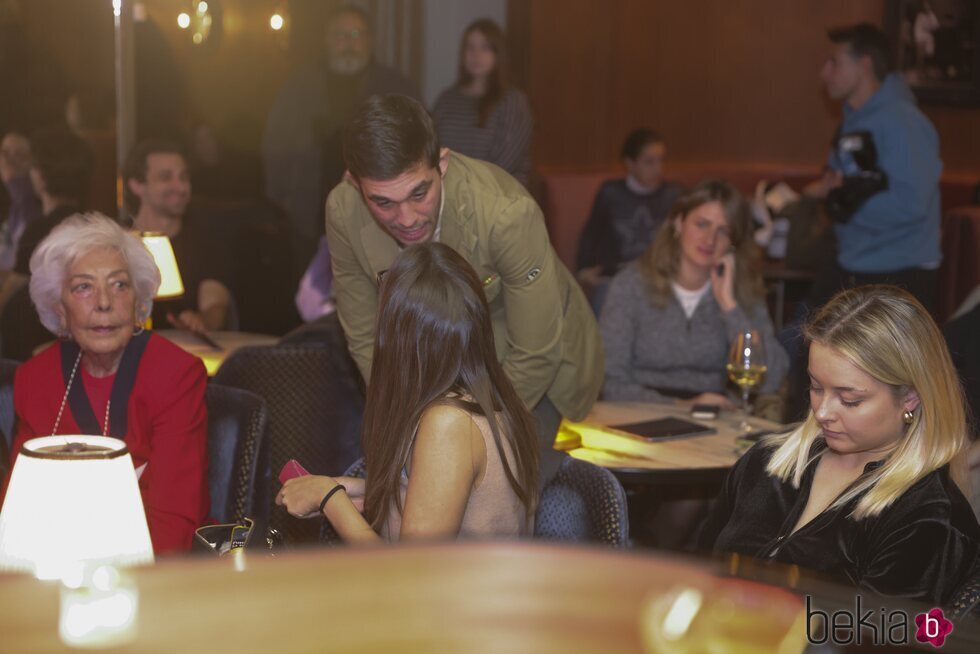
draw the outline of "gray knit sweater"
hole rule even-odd
[[[508,89],[490,113],[485,127],[478,127],[479,98],[466,95],[456,85],[444,91],[437,100],[432,113],[441,145],[461,154],[493,163],[504,169],[523,184],[527,185],[530,167],[530,146],[532,131],[532,118],[528,102],[524,93],[514,88]]]
[[[605,400],[667,402],[673,400],[653,389],[666,389],[696,393],[709,392],[724,393],[729,388],[725,368],[732,339],[742,330],[755,329],[761,332],[766,348],[768,370],[759,391],[767,394],[778,389],[788,371],[788,357],[776,338],[765,304],[760,301],[747,313],[740,306],[727,313],[722,312],[710,290],[703,296],[689,320],[673,293],[663,308],[654,306],[637,264],[631,264],[613,278],[600,318],[600,329],[606,355],[606,370],[603,394]]]

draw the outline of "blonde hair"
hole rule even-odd
[[[897,445],[885,458],[882,465],[857,480],[830,508],[838,508],[863,494],[851,515],[855,520],[878,515],[920,479],[947,464],[951,464],[954,479],[963,489],[967,483],[960,467],[969,438],[962,390],[943,337],[930,315],[914,297],[899,288],[880,284],[841,291],[820,310],[804,329],[806,339],[832,349],[872,377],[889,386],[898,400],[915,390],[920,402]],[[769,445],[775,449],[767,467],[770,474],[799,487],[804,471],[819,455],[811,459],[809,450],[822,431],[811,409],[804,423],[797,430],[770,438]]]
[[[674,223],[677,218],[684,219],[698,207],[711,202],[719,202],[729,227],[729,236],[735,251],[736,266],[734,287],[736,299],[742,307],[748,307],[758,303],[765,294],[760,270],[758,249],[752,237],[752,221],[746,204],[740,192],[728,182],[708,179],[701,182],[681,195],[672,207],[668,218],[661,227],[655,239],[639,259],[640,272],[645,281],[653,303],[660,307],[665,306],[672,292],[671,285],[680,267],[681,248]]]

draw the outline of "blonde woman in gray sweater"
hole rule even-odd
[[[603,396],[607,400],[713,404],[732,409],[733,405],[726,393],[727,378],[725,368],[731,343],[739,332],[751,329],[760,331],[766,346],[768,369],[759,392],[772,393],[781,385],[788,369],[788,357],[775,338],[764,299],[764,289],[758,263],[759,255],[752,238],[751,219],[741,193],[727,182],[707,179],[686,192],[678,200],[653,243],[641,257],[614,277],[599,322],[607,359]]]

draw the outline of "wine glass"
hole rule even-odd
[[[747,330],[738,334],[733,342],[726,368],[730,379],[741,389],[743,418],[738,430],[749,433],[753,428],[748,421],[750,411],[749,398],[751,391],[760,384],[767,370],[766,361],[765,346],[760,332],[756,330]]]

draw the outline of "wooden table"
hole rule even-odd
[[[696,483],[720,480],[741,454],[735,440],[739,432],[740,414],[724,411],[716,420],[694,420],[688,410],[664,404],[628,402],[598,402],[585,420],[580,423],[563,422],[555,444],[556,449],[566,450],[572,456],[611,469],[621,480],[648,483]],[[710,435],[687,437],[651,443],[614,429],[608,429],[608,425],[625,424],[656,419],[664,417],[678,417],[714,428],[716,432]],[[759,430],[779,431],[786,426],[753,416],[748,422]]]
[[[155,330],[155,333],[166,338],[191,354],[200,358],[205,365],[209,376],[213,376],[227,357],[240,347],[257,345],[262,346],[273,345],[280,341],[278,337],[270,335],[231,331],[215,331],[207,333],[206,339],[186,330],[169,329]]]
[[[745,626],[735,625],[744,638],[757,638],[775,623],[785,634],[802,611],[802,598],[781,589],[716,579],[707,567],[687,560],[609,550],[527,542],[507,544],[449,544],[306,551],[275,558],[249,557],[242,572],[236,572],[227,559],[165,561],[131,573],[140,596],[136,640],[112,652],[457,652],[521,652],[569,654],[580,652],[658,652],[664,649],[647,643],[660,597],[679,586],[704,590],[706,601],[723,589],[750,587],[762,593],[764,610],[748,610]],[[24,576],[0,576],[0,652],[72,652],[58,640],[59,586]],[[771,647],[739,652],[773,652]]]

